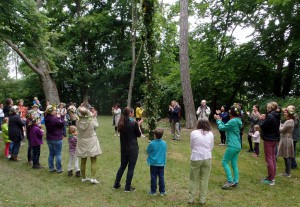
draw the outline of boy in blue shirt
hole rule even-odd
[[[148,158],[147,157],[147,162],[150,166],[151,184],[151,191],[148,193],[152,195],[158,195],[156,194],[157,184],[157,176],[159,179],[159,191],[161,196],[165,196],[166,195],[164,178],[164,167],[166,163],[166,156],[167,146],[166,142],[162,140],[162,138],[164,131],[163,129],[155,129],[154,132],[154,140],[150,142],[147,148]]]

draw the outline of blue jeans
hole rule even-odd
[[[150,166],[151,183],[151,193],[156,193],[157,185],[157,176],[159,179],[159,192],[161,193],[165,193],[165,189],[164,174],[164,166]]]
[[[222,164],[225,171],[227,177],[227,181],[230,182],[238,183],[239,179],[238,161],[238,156],[241,149],[240,149],[233,147],[227,147],[224,155],[222,160]],[[234,177],[233,179],[230,167],[229,162],[231,162],[231,166],[233,170]]]
[[[61,158],[62,144],[62,140],[47,140],[47,142],[49,150],[48,163],[49,169],[50,171],[54,171],[54,156],[56,160],[56,166],[57,172],[61,172],[62,171]]]

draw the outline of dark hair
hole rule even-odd
[[[125,107],[118,123],[118,131],[122,131],[124,128],[125,124],[129,119],[130,112],[131,113],[135,112],[134,111],[133,109],[129,107]]]
[[[116,107],[120,108],[120,104],[118,103],[116,103],[115,106],[118,106]]]
[[[254,105],[254,107],[256,107],[259,112],[260,107],[259,106],[259,105]]]
[[[164,130],[160,128],[158,128],[154,130],[154,134],[156,138],[161,139],[164,133]]]
[[[210,124],[208,120],[206,119],[199,119],[197,123],[197,129],[202,129],[204,131],[208,131],[206,132],[210,131]]]
[[[136,105],[137,107],[141,107],[141,102],[137,102]]]
[[[237,117],[241,116],[241,109],[235,106],[231,106],[230,111],[230,116]]]
[[[7,98],[6,101],[6,105],[10,105],[12,103],[12,99],[11,98]]]

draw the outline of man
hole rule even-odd
[[[201,106],[199,106],[196,113],[198,117],[198,121],[200,119],[207,119],[208,121],[209,117],[209,116],[211,112],[210,108],[206,105],[206,100],[202,100],[201,102]]]
[[[177,102],[174,99],[169,106],[169,110],[171,123],[171,128],[172,136],[173,136],[172,140],[180,140],[180,115],[181,109]]]

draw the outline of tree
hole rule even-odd
[[[5,2],[0,5],[0,17],[3,21],[3,25],[0,29],[0,38],[11,47],[32,70],[34,72],[39,76],[46,98],[51,103],[59,103],[59,98],[56,84],[52,76],[53,71],[50,67],[55,68],[55,66],[49,58],[46,47],[47,37],[45,29],[47,20],[45,16],[40,13],[35,2],[31,0],[25,1],[18,1],[14,0]]]
[[[180,0],[180,61],[181,77],[181,81],[183,96],[183,100],[185,108],[186,126],[186,128],[194,128],[196,123],[196,119],[194,101],[191,86],[189,67],[188,46],[188,0]]]

